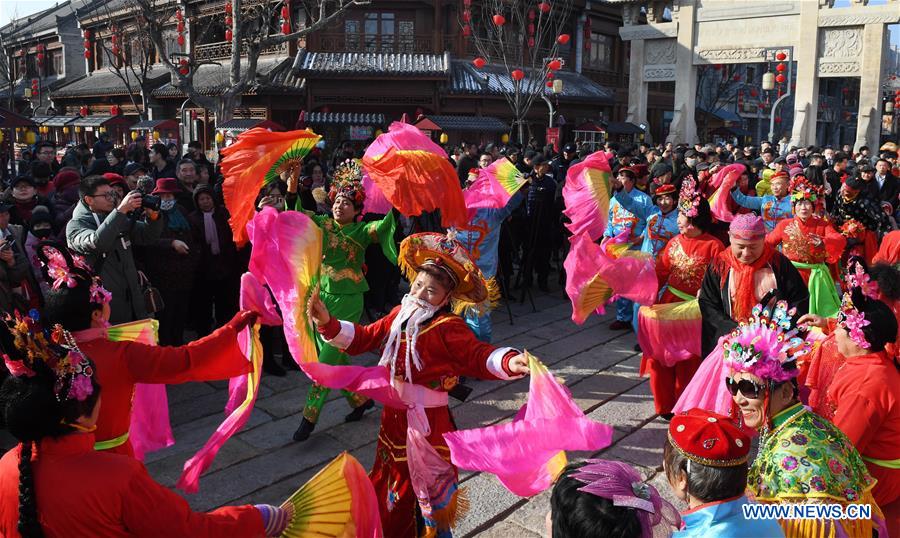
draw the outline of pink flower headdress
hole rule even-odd
[[[859,288],[864,295],[872,299],[879,300],[880,296],[880,290],[877,282],[872,280],[866,271],[865,267],[855,259],[851,259],[845,274],[845,282],[848,290],[854,288]]]
[[[679,211],[687,217],[695,217],[698,215],[701,196],[701,192],[697,187],[697,183],[693,176],[689,175],[684,178],[679,195],[678,206]]]
[[[663,523],[676,528],[680,527],[681,519],[677,509],[664,499],[653,486],[645,482],[637,471],[627,464],[615,461],[595,459],[589,459],[584,466],[571,473],[572,478],[586,484],[580,491],[608,499],[616,506],[633,508],[642,528],[641,538],[651,538],[654,534],[654,527]]]
[[[4,352],[3,358],[9,372],[15,377],[34,377],[41,371],[50,371],[55,378],[54,391],[58,401],[71,400],[83,401],[93,394],[93,386],[92,379],[94,372],[93,364],[78,347],[71,334],[58,325],[49,330],[42,328],[37,310],[33,310],[23,317],[18,311],[11,315],[6,315],[4,322],[11,336],[17,359]]]
[[[788,308],[787,301],[777,301],[774,310],[757,305],[752,309],[752,317],[746,322],[742,322],[724,342],[724,364],[733,372],[744,372],[752,374],[765,381],[780,383],[798,375],[796,359],[811,352],[812,346],[801,333],[804,329],[800,327],[792,327],[797,308]]]
[[[111,293],[103,287],[99,276],[94,275],[92,270],[83,257],[70,251],[63,246],[52,242],[42,242],[39,247],[37,255],[43,266],[47,279],[51,284],[52,289],[58,290],[64,287],[75,288],[79,282],[90,281],[89,299],[92,303],[101,304],[108,304],[112,298]]]
[[[837,319],[838,326],[843,328],[848,332],[849,338],[861,348],[870,350],[871,346],[866,337],[862,329],[872,323],[866,319],[865,314],[857,309],[854,304],[850,292],[845,292]]]

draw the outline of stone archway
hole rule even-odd
[[[628,121],[636,124],[647,123],[647,82],[675,81],[674,111],[668,142],[698,142],[695,119],[697,66],[707,64],[751,63],[768,61],[767,50],[775,47],[792,48],[797,68],[791,146],[815,143],[818,102],[818,80],[822,77],[860,77],[860,94],[855,147],[876,145],[879,136],[881,96],[887,41],[886,25],[900,22],[900,0],[888,0],[887,4],[869,6],[867,0],[853,0],[849,8],[834,8],[832,0],[755,0],[751,3],[732,0],[609,0],[622,5],[624,26],[620,29],[621,39],[631,42]],[[646,13],[647,24],[639,22],[642,7]],[[667,7],[672,21],[663,19]]]

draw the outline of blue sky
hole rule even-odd
[[[13,17],[24,17],[52,6],[57,2],[50,0],[2,0],[0,3],[0,26],[6,25]],[[893,25],[890,27],[891,33],[891,43],[900,47],[900,25]],[[835,0],[835,7],[845,7],[850,4],[850,0]],[[870,0],[870,5],[886,4],[888,0]],[[803,0],[806,1],[817,1],[815,0]]]

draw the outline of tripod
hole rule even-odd
[[[532,220],[530,231],[530,236],[525,258],[522,264],[516,280],[516,287],[522,287],[522,295],[519,303],[524,305],[526,294],[530,302],[533,312],[537,312],[531,289],[532,281],[527,285],[523,285],[524,273],[528,273],[529,281],[534,268],[535,247],[537,243],[539,224],[543,215],[544,207],[544,202],[538,199],[536,211]]]

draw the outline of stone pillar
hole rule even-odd
[[[630,40],[630,51],[628,99],[628,106],[627,110],[626,121],[636,125],[647,124],[647,97],[648,91],[646,82],[644,80],[644,58],[645,40],[641,39]]]
[[[694,143],[698,141],[695,119],[697,80],[697,68],[694,64],[695,20],[695,9],[694,2],[683,2],[677,12],[678,30],[676,50],[676,74],[673,118],[666,141],[676,143]]]
[[[856,140],[853,148],[857,150],[864,145],[877,148],[880,137],[881,121],[881,88],[883,80],[882,65],[886,39],[885,25],[881,23],[864,25],[863,34],[863,53],[860,63],[860,90]]]
[[[797,70],[796,87],[794,94],[794,121],[790,142],[790,146],[803,146],[815,143],[818,105],[818,82],[817,69],[819,41],[818,32],[818,13],[819,7],[816,2],[800,2],[799,34],[797,40],[800,46],[794,48],[794,58]]]

